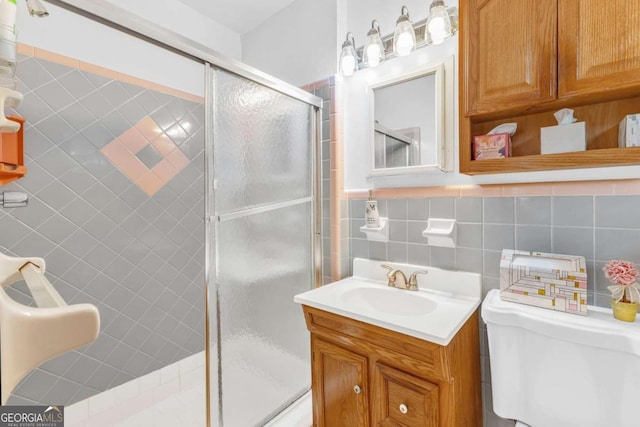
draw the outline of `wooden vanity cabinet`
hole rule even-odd
[[[640,113],[640,1],[632,0],[467,0],[460,2],[460,172],[468,174],[498,173],[640,164],[640,148],[618,148],[618,125],[627,114]],[[540,127],[557,125],[552,113],[562,108],[573,108],[579,121],[586,121],[587,137],[587,151],[542,155],[540,151]],[[484,134],[498,123],[517,122],[518,130],[512,141],[513,158],[476,161],[472,160],[472,141],[474,136]]]
[[[312,386],[314,427],[346,427],[365,426],[398,427],[455,427],[459,426],[482,427],[481,385],[479,359],[478,314],[477,310],[446,347],[303,305],[307,326],[311,333],[312,363]]]
[[[374,366],[373,389],[374,393],[373,400],[375,404],[373,408],[373,426],[394,427],[400,425],[414,426],[435,427],[439,426],[438,397],[439,389],[438,385],[406,373],[400,370],[379,363]]]
[[[314,410],[314,417],[319,425],[365,427],[369,425],[368,393],[369,387],[367,376],[367,358],[322,340],[318,339],[314,342],[313,351],[313,376],[315,384],[313,397],[318,410]]]

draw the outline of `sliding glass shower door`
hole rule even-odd
[[[309,104],[223,70],[215,69],[212,74],[213,86],[212,100],[213,156],[210,186],[214,213],[215,269],[214,284],[216,306],[209,308],[215,329],[210,335],[216,337],[211,347],[216,354],[211,359],[220,363],[210,376],[212,382],[218,380],[221,420],[225,427],[262,425],[310,388],[309,341],[300,307],[292,302],[294,295],[312,288],[314,277],[313,248],[313,211],[315,108]]]

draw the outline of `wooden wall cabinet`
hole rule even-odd
[[[640,113],[640,2],[633,0],[469,0],[460,2],[460,173],[472,174],[513,172],[640,164],[640,148],[618,148],[618,124],[627,114]],[[552,113],[561,108],[573,108],[579,121],[586,121],[588,151],[547,155],[540,155],[540,127],[557,125]],[[518,130],[512,141],[513,158],[476,161],[472,160],[472,136],[485,134],[496,125],[504,122],[517,122]]]
[[[558,52],[559,62],[559,97],[565,98],[598,94],[604,91],[624,94],[625,90],[638,93],[640,86],[640,2],[636,0],[615,0],[611,1],[593,0],[558,0],[559,24],[558,28],[559,40]]]
[[[435,427],[482,426],[481,384],[479,358],[478,314],[477,310],[446,347],[303,305],[307,326],[311,333],[312,361],[312,386],[314,427],[351,427],[364,426],[397,427]]]
[[[556,54],[557,0],[468,0],[468,42],[465,46],[468,66],[465,70],[468,89],[465,93],[467,97],[466,106],[467,115],[475,115],[515,109],[542,102],[552,101],[556,99],[556,73],[557,67]]]

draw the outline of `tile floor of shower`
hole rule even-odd
[[[70,427],[177,427],[204,427],[206,401],[205,390],[204,351],[161,369],[69,406],[65,407],[65,426]],[[271,400],[276,393],[272,393],[274,384],[265,379],[265,384],[259,384],[263,377],[259,373],[259,366],[252,372],[245,369],[230,373],[235,380],[225,389],[232,401],[241,402],[262,413],[267,413],[272,408],[276,408],[279,403]],[[264,427],[309,427],[312,423],[311,392],[307,392],[268,423]],[[234,415],[234,421],[225,427],[244,427],[255,425],[255,420],[251,420],[252,412],[245,407],[239,407]],[[294,364],[309,363],[296,359],[284,360],[280,365],[286,370]],[[259,351],[266,356],[277,354],[271,349],[266,347],[261,349],[254,348],[250,351]],[[249,344],[236,343],[241,349]]]

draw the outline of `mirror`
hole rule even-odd
[[[448,170],[447,159],[444,152],[444,64],[437,64],[411,74],[398,77],[372,86],[373,120],[373,168],[372,175],[394,175],[415,172],[423,172]]]

